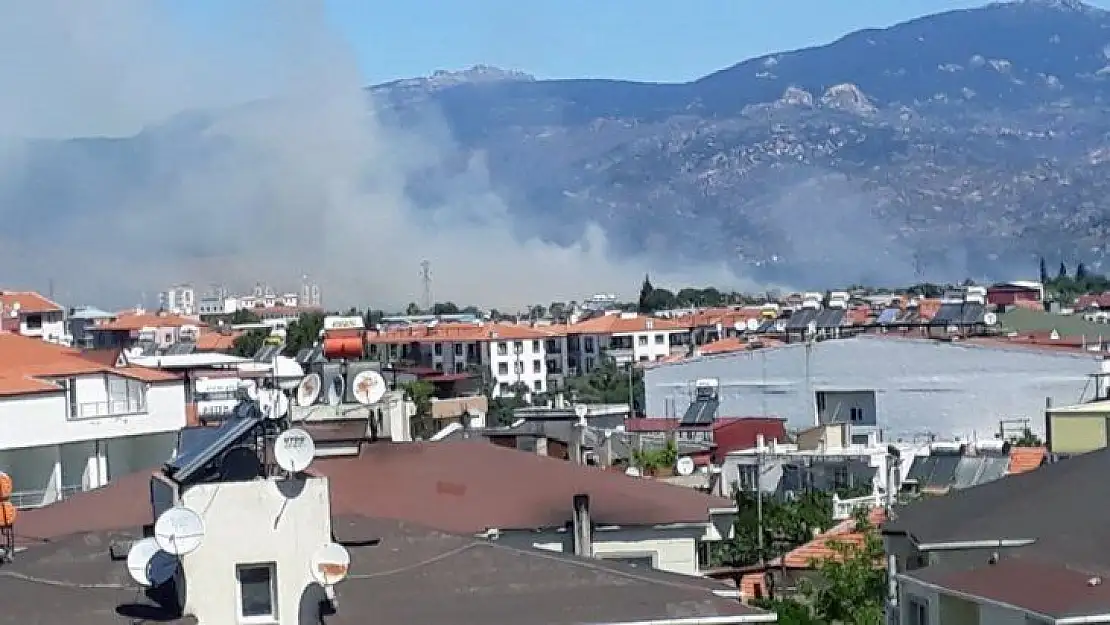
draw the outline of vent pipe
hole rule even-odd
[[[589,494],[576,494],[573,498],[573,526],[574,554],[581,557],[593,557],[592,532],[592,522],[590,514]]]

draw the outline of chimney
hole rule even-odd
[[[756,447],[758,451],[763,451],[765,447],[765,439],[763,433],[756,433]]]
[[[589,498],[588,494],[576,494],[573,498],[573,519],[572,524],[573,528],[574,554],[583,557],[593,557],[592,536],[592,523],[590,515]]]

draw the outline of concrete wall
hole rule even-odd
[[[925,605],[928,619],[926,625],[1038,625],[1042,622],[1027,616],[1024,612],[992,604],[974,603],[967,600],[939,593],[931,588],[908,581],[902,581],[900,599],[901,623],[906,624],[915,623],[909,616],[914,602]]]
[[[275,625],[295,625],[304,621],[300,612],[303,596],[318,589],[310,574],[310,562],[314,551],[331,540],[330,504],[327,478],[312,478],[307,480],[232,482],[192,486],[182,494],[182,505],[201,512],[207,529],[204,542],[196,551],[181,558],[185,579],[185,611],[196,616],[200,623],[235,623],[240,603],[237,567],[244,565],[272,564],[276,575],[276,619],[266,622]],[[265,531],[252,531],[248,528],[265,528]]]
[[[699,575],[697,547],[699,541],[706,533],[706,528],[684,527],[663,529],[647,527],[622,528],[614,530],[596,528],[593,534],[595,557],[624,557],[628,558],[651,557],[654,568],[687,575]],[[542,532],[504,532],[499,540],[521,547],[533,547],[552,551],[573,553],[573,533],[568,531],[547,530]]]
[[[778,348],[696,358],[649,368],[644,374],[648,416],[663,416],[670,401],[678,415],[683,414],[692,397],[694,379],[717,377],[720,381],[720,416],[772,415],[786,417],[792,427],[810,427],[816,420],[815,390],[848,391],[874,390],[878,423],[891,440],[923,433],[993,435],[1001,418],[1029,418],[1031,427],[1042,435],[1045,400],[1050,397],[1054,405],[1069,405],[1094,396],[1089,375],[1099,370],[1094,356],[1043,350],[866,336],[855,338],[789,345]]]

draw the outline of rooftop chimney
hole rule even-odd
[[[573,498],[573,522],[574,554],[583,557],[593,557],[592,538],[592,522],[590,514],[589,498],[588,494],[576,494]]]

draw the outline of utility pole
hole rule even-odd
[[[757,547],[760,566],[765,565],[764,536],[764,530],[761,479],[763,470],[763,447],[764,441],[762,435],[757,436],[756,473],[756,478],[755,483],[757,499]]]
[[[421,278],[423,285],[422,304],[425,309],[426,314],[430,314],[434,306],[432,299],[432,280],[430,268],[430,261],[426,260],[422,260],[420,264],[421,270]]]
[[[900,480],[900,450],[892,445],[889,445],[887,451],[885,506],[885,518],[888,520],[892,519],[894,505],[896,501],[895,483]],[[897,577],[897,557],[892,553],[887,555],[887,571],[888,595],[886,621],[892,625],[899,621],[899,607]]]

